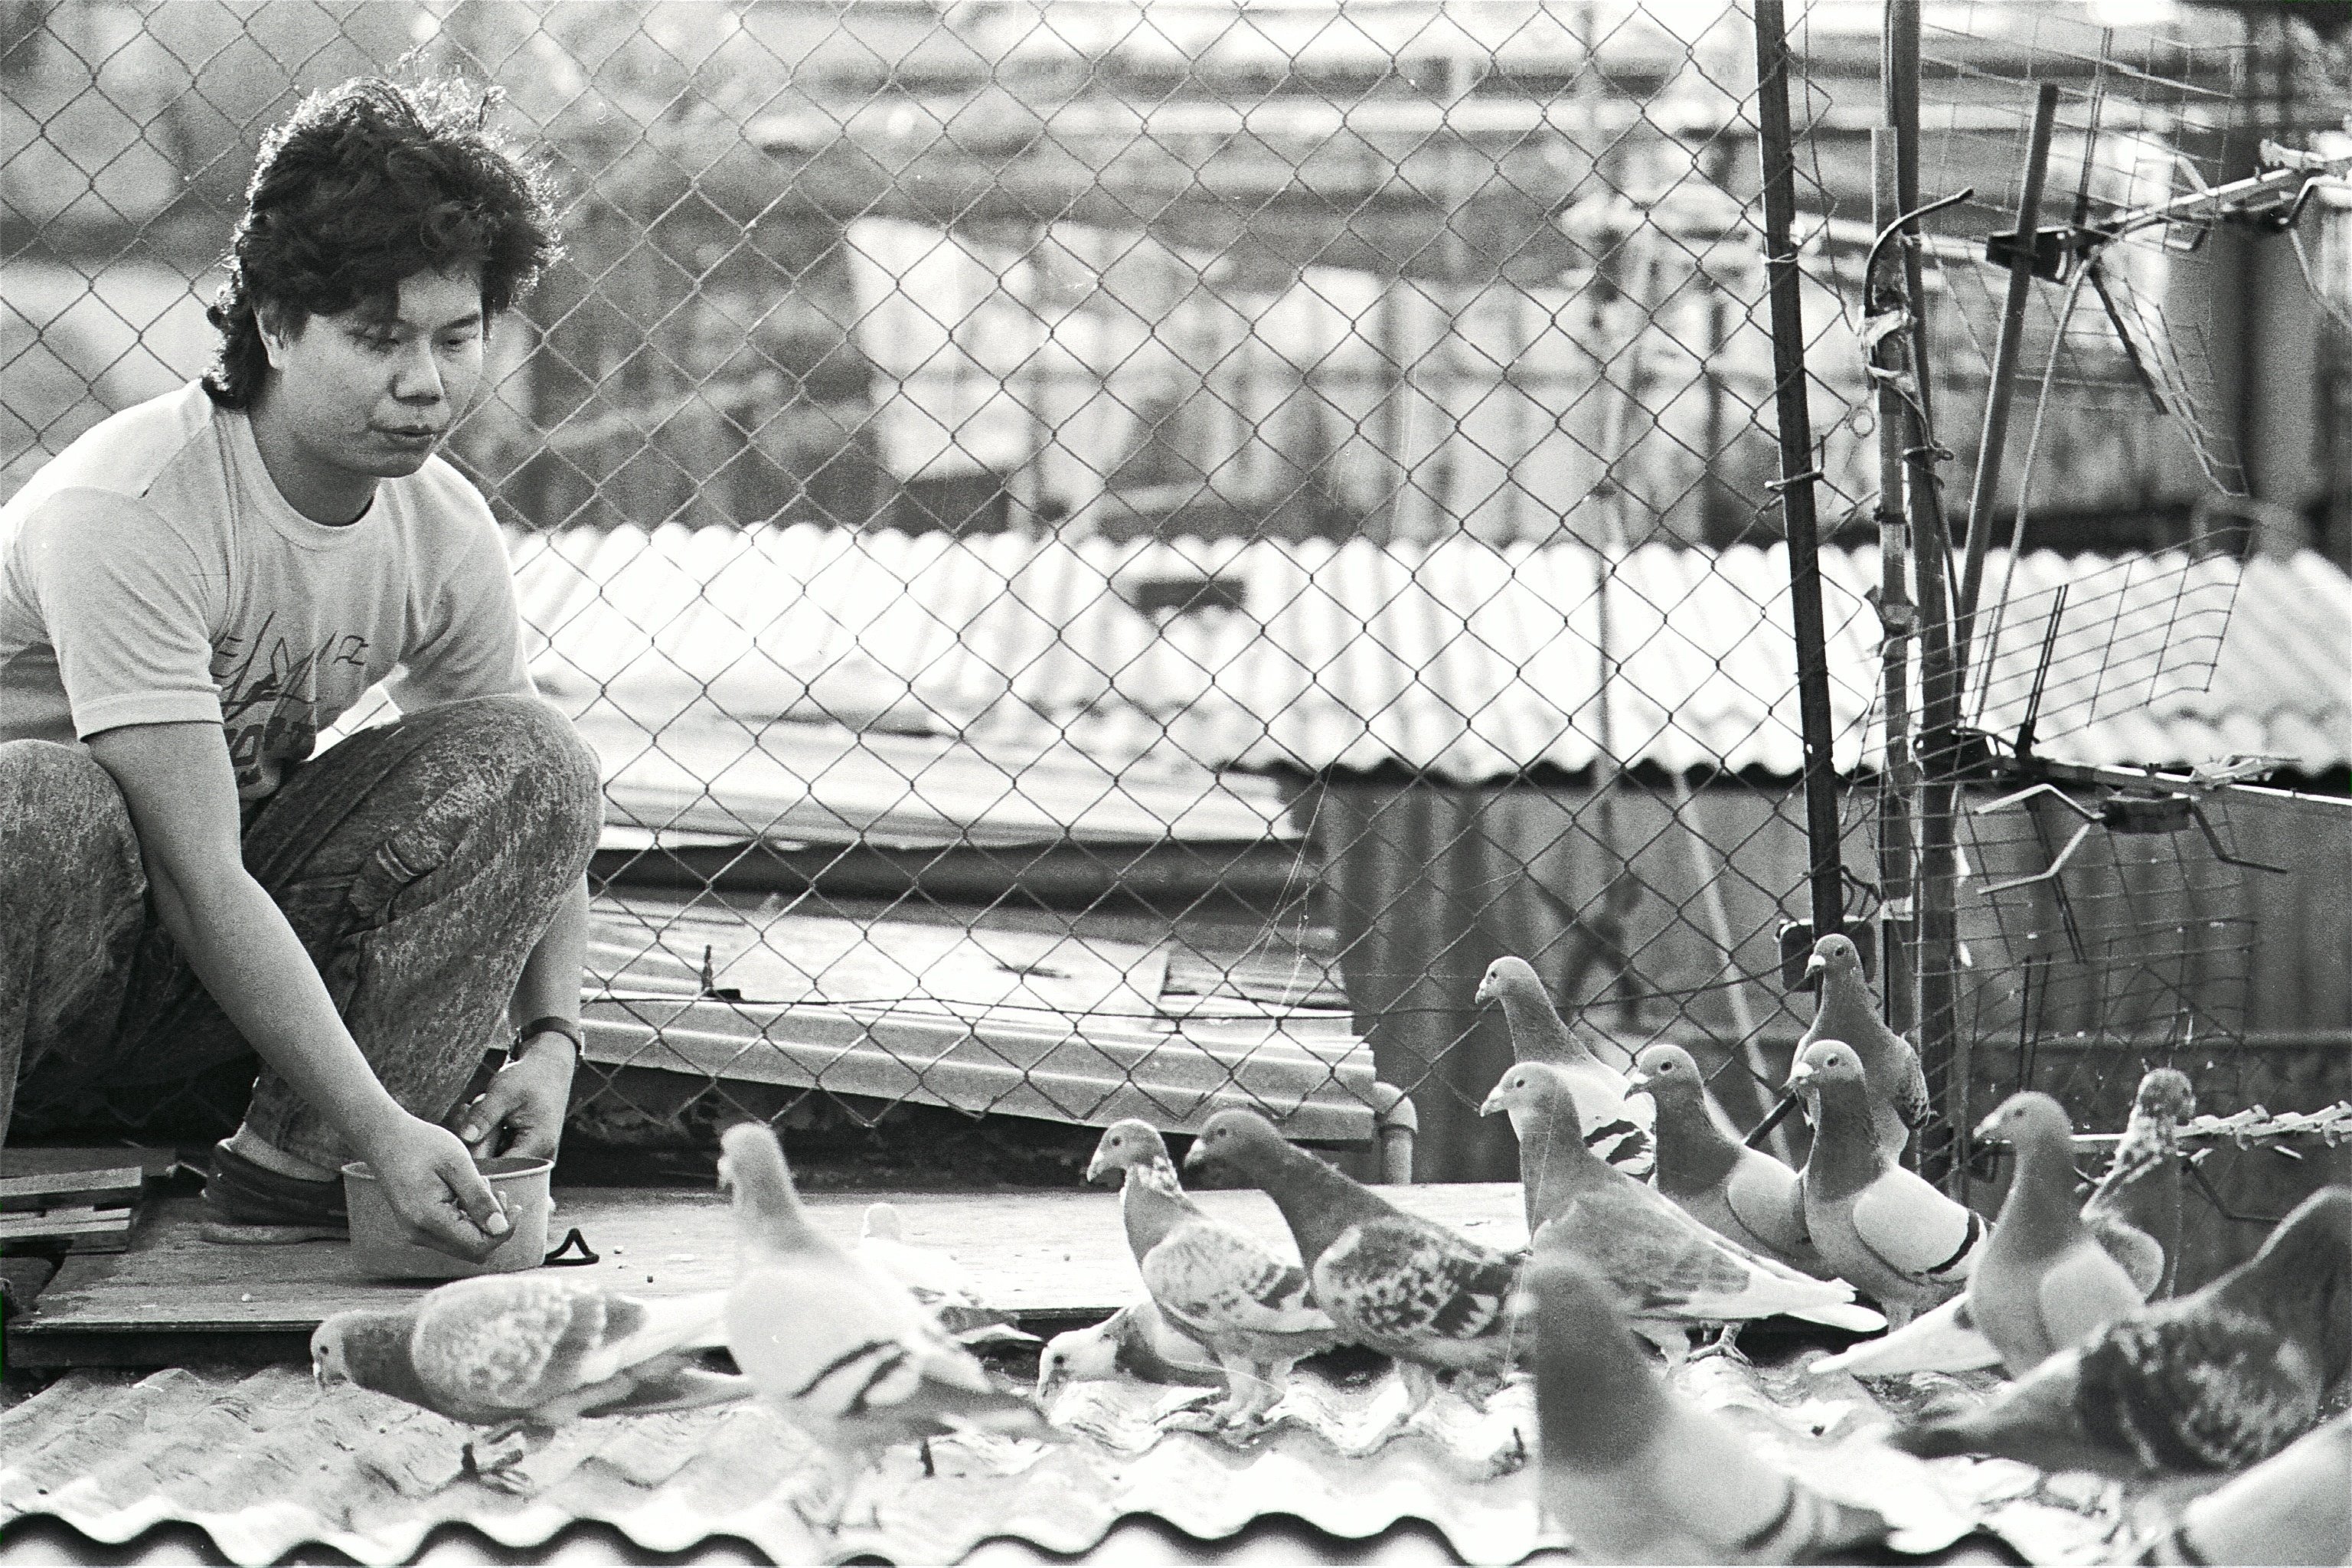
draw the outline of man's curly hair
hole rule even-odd
[[[365,303],[395,300],[400,282],[421,271],[480,268],[485,317],[493,320],[525,294],[560,251],[545,174],[516,153],[487,123],[495,97],[450,79],[403,84],[362,77],[310,96],[265,137],[229,252],[227,279],[206,314],[224,340],[203,384],[217,404],[248,408],[263,386],[268,364],[257,319],[264,310],[281,331],[299,331],[312,314],[336,314]]]

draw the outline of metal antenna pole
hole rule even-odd
[[[1795,213],[1795,163],[1790,115],[1788,52],[1783,0],[1754,0],[1759,90],[1758,121],[1765,212],[1765,240],[1780,476],[1774,487],[1780,500],[1791,587],[1791,616],[1796,653],[1813,928],[1818,935],[1843,930],[1843,878],[1833,762],[1813,481],[1821,476],[1815,462],[1803,355],[1804,341],[1797,252],[1791,237]]]
[[[2010,276],[1998,332],[1967,521],[1966,554],[1955,618],[1956,658],[1963,678],[1969,668],[1974,618],[1979,604],[1991,531],[1991,514],[2003,461],[2025,310],[2033,274],[2034,237],[2053,137],[2058,97],[2058,85],[2045,80],[2039,88],[2017,210],[2016,247],[2010,254]]]

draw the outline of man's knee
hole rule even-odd
[[[65,865],[86,863],[93,854],[136,861],[136,838],[126,802],[114,780],[84,748],[30,739],[0,743],[0,880],[16,875],[51,875]]]
[[[546,702],[524,696],[479,698],[457,706],[470,710],[462,721],[493,727],[498,737],[497,752],[507,761],[505,782],[513,818],[524,826],[534,853],[584,862],[593,849],[603,824],[602,773],[596,757],[569,721]]]

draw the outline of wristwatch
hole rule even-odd
[[[550,1033],[559,1034],[569,1039],[572,1045],[575,1063],[584,1050],[584,1041],[580,1024],[556,1015],[535,1017],[517,1032],[512,1049],[518,1054],[523,1046],[538,1036]]]

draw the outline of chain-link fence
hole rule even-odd
[[[1474,1113],[1511,1047],[1472,993],[1493,957],[1519,953],[1606,1056],[1670,1037],[1699,1053],[1733,1115],[1759,1119],[1811,1005],[1783,981],[1781,925],[1804,914],[1809,847],[1762,243],[1756,21],[1732,5],[1407,0],[1390,5],[504,4],[16,3],[6,6],[7,487],[100,416],[200,371],[211,348],[200,309],[259,132],[304,91],[361,72],[458,71],[503,92],[502,116],[545,150],[566,199],[567,258],[492,342],[499,374],[453,447],[509,525],[537,679],[601,752],[608,781],[577,1134],[659,1143],[748,1110],[812,1131],[916,1107],[1091,1127],[1132,1113],[1182,1130],[1227,1103],[1262,1105],[1307,1140],[1367,1148],[1411,1097],[1424,1178],[1510,1175],[1510,1139]],[[2234,603],[2300,604],[2294,569],[2210,537],[2208,496],[2242,486],[2205,324],[2228,281],[2226,247],[2185,247],[2211,212],[2126,231],[2123,219],[2242,173],[2250,134],[2322,123],[2306,83],[2326,49],[2297,26],[2205,10],[2114,29],[2056,7],[1929,7],[1919,118],[1929,194],[1975,187],[1914,246],[1929,443],[1973,450],[1996,377],[2004,278],[1985,237],[2012,226],[2037,79],[2062,84],[2048,205],[2118,230],[2066,284],[2036,288],[2018,335],[2021,453],[1993,489],[1970,723],[2091,762],[2202,762],[2222,713],[2208,689]],[[2260,1093],[2226,1047],[2341,1002],[2249,1004],[2252,931],[2294,898],[2212,853],[2255,830],[2221,795],[2202,802],[2221,833],[2094,834],[2058,878],[1984,899],[1981,883],[2048,867],[2076,819],[2046,798],[1974,816],[1991,788],[1961,798],[1958,1022],[1987,1094],[2032,1080],[2112,1125],[2143,1063],[2195,1057],[2219,1109]],[[1882,7],[1821,4],[1795,25],[1799,278],[1815,427],[1831,752],[1844,785],[1844,915],[1870,934],[1885,904],[1887,735],[1916,729],[1918,673],[1885,674],[1892,604],[1881,526],[1884,323],[1867,297]],[[2030,496],[2038,542],[2177,548],[2128,560],[2018,550]]]

